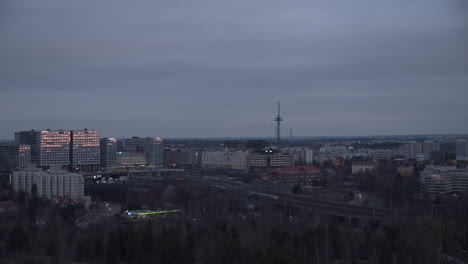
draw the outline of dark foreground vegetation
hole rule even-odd
[[[19,212],[13,217],[0,219],[0,238],[4,263],[168,263],[246,263],[418,263],[456,263],[449,260],[464,259],[463,251],[468,250],[467,207],[437,209],[436,213],[412,219],[387,219],[383,221],[327,216],[285,207],[269,201],[253,200],[223,191],[215,191],[199,186],[177,186],[174,194],[168,197],[168,201],[184,211],[180,214],[136,221],[120,216],[112,216],[82,228],[75,226],[75,219],[85,211],[82,206],[63,206],[43,200],[35,196],[29,197],[24,194],[10,196],[19,206]],[[255,209],[247,209],[246,204],[255,204]],[[40,258],[36,256],[49,256],[49,258]]]

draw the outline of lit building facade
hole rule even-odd
[[[43,197],[50,199],[58,197],[67,197],[77,202],[84,200],[84,180],[83,176],[75,173],[71,173],[64,171],[52,171],[30,170],[23,170],[25,171],[16,172],[12,174],[13,189],[16,191],[23,191],[29,193],[31,193],[33,185],[35,184],[37,188],[37,195]]]
[[[17,171],[22,170],[28,168],[31,163],[31,147],[25,144],[11,143],[4,143],[0,145],[0,171]]]
[[[117,151],[117,139],[113,138],[104,138],[100,139],[100,163],[102,168],[109,168],[116,167],[117,165],[117,157],[116,159]]]
[[[99,169],[100,159],[100,135],[99,131],[93,130],[83,129],[85,130],[74,130],[70,131],[71,144],[70,153],[70,162],[73,170],[82,171],[91,171]]]
[[[46,130],[38,131],[33,130],[29,131],[20,131],[15,133],[15,137],[16,143],[31,145],[31,162],[37,164],[38,167],[46,168],[57,165],[65,167],[70,164],[70,131],[58,130]]]

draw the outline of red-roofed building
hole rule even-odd
[[[297,165],[293,166],[290,166],[282,168],[275,172],[270,173],[265,177],[271,181],[284,183],[297,184],[311,184],[317,182],[321,180],[321,171],[316,167],[312,165]]]

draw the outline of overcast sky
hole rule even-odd
[[[14,131],[25,129],[92,128],[100,130],[102,136],[117,137],[141,136],[180,137],[223,137],[274,136],[276,101],[282,101],[282,133],[288,136],[290,127],[296,136],[374,135],[446,133],[468,133],[468,5],[466,0],[444,0],[332,1],[328,0],[286,1],[267,0],[127,1],[0,0],[0,138],[13,138]]]

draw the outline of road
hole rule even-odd
[[[115,204],[103,203],[98,206],[98,208],[96,208],[79,218],[75,221],[75,224],[80,227],[85,227],[89,224],[92,223],[96,223],[103,219],[114,215],[115,214],[120,214],[120,205]]]
[[[229,190],[248,196],[251,191],[260,192],[278,196],[278,200],[272,200],[272,202],[288,206],[292,206],[319,212],[329,215],[376,219],[384,219],[390,217],[397,217],[412,218],[416,215],[408,212],[404,212],[375,207],[367,207],[354,205],[333,201],[325,200],[317,198],[283,192],[269,188],[265,186],[252,185],[248,184],[242,184],[234,182],[212,179],[205,179],[197,177],[188,177],[187,180],[201,184],[204,184],[210,186],[216,185],[225,187]]]

